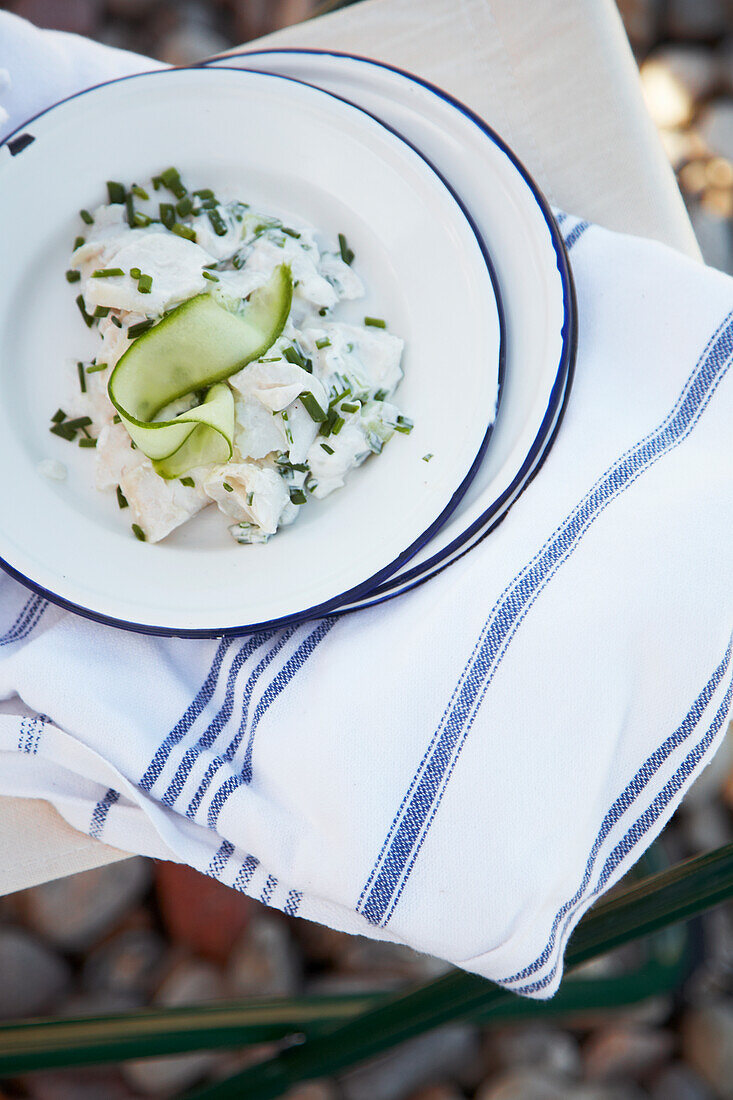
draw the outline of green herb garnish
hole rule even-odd
[[[369,316],[364,317],[364,325],[383,329],[386,329],[386,323],[383,319]]]
[[[87,209],[81,209],[80,212],[80,217],[86,224],[90,225],[94,223],[94,218]]]
[[[75,251],[82,246],[85,242],[85,238],[82,236],[76,236],[73,247],[73,251]]]
[[[103,278],[123,276],[124,272],[121,268],[117,267],[116,268],[100,269],[95,270],[92,274],[91,278]]]
[[[144,532],[138,524],[134,523],[130,526],[135,536],[139,541],[144,542],[146,541],[146,536]]]
[[[189,487],[195,487],[195,483],[193,477],[187,476],[179,479],[182,485]]]
[[[87,390],[85,377],[84,366],[83,362],[78,362],[77,367],[81,392],[86,394]]]
[[[92,327],[94,320],[93,316],[87,313],[84,302],[83,296],[80,293],[75,300],[77,305],[88,328]]]
[[[327,454],[332,455],[335,453],[334,449],[325,443],[321,443],[320,446]]]
[[[289,492],[290,500],[293,504],[300,505],[306,503],[307,498],[304,492],[300,489],[292,488]]]
[[[203,277],[208,280],[217,282],[220,281],[218,276],[208,271],[204,270],[202,272]]]
[[[311,418],[314,422],[321,423],[327,419],[327,415],[313,395],[310,391],[304,391],[299,396],[299,398]]]
[[[331,346],[330,338],[326,337],[315,341],[315,345],[317,349],[321,350],[327,347]]]
[[[133,339],[145,332],[153,326],[154,322],[151,318],[147,320],[131,326],[127,329],[127,336],[132,339]]]
[[[79,440],[79,446],[83,448],[94,448],[97,444],[97,440],[93,438],[87,437]]]
[[[222,482],[222,486],[226,492],[233,492],[233,487],[227,482]]]
[[[145,201],[149,200],[149,193],[144,189],[137,184],[133,183],[131,190],[134,195]]]
[[[186,189],[183,185],[178,171],[175,167],[170,167],[161,173],[159,178],[168,190],[172,192],[177,199],[182,199],[186,193]]]
[[[126,190],[122,183],[114,181],[107,181],[107,186],[109,201],[110,204],[124,204],[126,197]]]
[[[138,291],[142,294],[147,294],[151,292],[153,281],[152,276],[143,273],[138,280]]]
[[[118,484],[116,491],[118,505],[121,510],[128,507],[128,502],[122,491],[120,486]]]
[[[176,217],[175,207],[171,204],[167,203],[159,203],[159,213],[161,222],[167,229],[172,230],[175,223]]]
[[[75,270],[67,270],[65,274],[66,279],[68,283],[74,283],[79,281],[81,277],[80,271]]]
[[[189,240],[195,243],[196,241],[196,232],[189,226],[184,225],[181,223],[177,222],[171,227],[171,231],[181,237]]]
[[[93,316],[96,318],[102,318],[106,317],[109,313],[111,307],[108,307],[99,305],[95,308]]]
[[[354,253],[348,245],[347,239],[343,233],[338,234],[339,249],[342,260],[348,265],[351,265],[355,257]]]
[[[86,374],[95,373],[107,369],[108,364],[104,362],[100,363],[96,363],[86,368]]]
[[[208,211],[208,217],[211,225],[216,235],[221,236],[226,235],[227,231],[227,227],[225,222],[220,213],[217,209],[212,209]]]

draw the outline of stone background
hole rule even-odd
[[[138,858],[0,899],[0,1019],[106,1013],[151,1005],[189,1004],[227,998],[391,989],[432,978],[444,970],[440,963],[409,951],[337,934],[269,910],[185,868]],[[717,909],[690,926],[695,962],[684,989],[623,1012],[574,1018],[571,1025],[532,1023],[492,1029],[456,1025],[416,1041],[336,1081],[318,1082],[291,1092],[292,1100],[733,1100],[733,903]],[[640,68],[646,98],[678,177],[707,261],[733,272],[733,4],[720,0],[621,0],[622,13]],[[3,5],[39,24],[74,31],[175,63],[188,63],[310,15],[315,0],[184,0],[17,0]],[[0,1083],[0,1098],[28,1097],[32,1100],[122,1100],[175,1096],[198,1083],[225,1076],[272,1051],[260,1047],[243,1052],[190,1055],[94,1069],[43,1072]],[[672,861],[723,844],[733,837],[733,737],[729,740],[696,785],[661,842]],[[588,967],[593,975],[613,974],[638,962],[638,949],[626,949]]]

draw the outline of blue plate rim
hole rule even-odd
[[[489,250],[469,210],[447,179],[418,148],[395,129],[364,109],[339,96],[292,77],[229,66],[203,62],[195,65],[154,69],[102,81],[56,101],[19,125],[0,142],[0,149],[24,135],[33,122],[66,103],[80,98],[101,88],[142,78],[182,72],[223,71],[255,74],[307,87],[338,101],[368,117],[412,150],[438,179],[457,205],[477,242],[490,279],[499,321],[498,388],[495,415],[484,436],[469,470],[439,516],[403,551],[391,562],[357,585],[321,604],[264,622],[225,627],[197,628],[177,628],[133,621],[102,613],[75,603],[42,586],[0,557],[0,568],[22,584],[54,604],[92,621],[137,633],[163,637],[204,638],[235,637],[259,633],[330,616],[341,604],[352,603],[376,588],[417,553],[447,521],[469,488],[483,460],[495,424],[503,386],[506,357],[506,336],[504,311],[498,282]]]

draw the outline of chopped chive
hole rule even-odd
[[[150,294],[153,282],[152,276],[148,274],[144,274],[140,276],[138,283],[138,291],[142,294]]]
[[[184,197],[186,193],[186,189],[182,184],[179,172],[176,168],[172,167],[167,169],[160,174],[160,178],[165,187],[173,193],[176,198],[180,199]]]
[[[375,392],[374,396],[374,400],[379,401],[384,401],[387,396],[387,390],[381,389]]]
[[[124,204],[126,197],[126,192],[125,187],[121,183],[114,181],[107,181],[107,186],[109,201],[110,204]]]
[[[112,315],[111,319],[112,323],[118,328],[122,328],[122,324],[121,320],[117,317]]]
[[[98,269],[92,273],[92,278],[102,278],[123,276],[124,272],[120,267],[114,267],[116,268]]]
[[[344,402],[341,406],[341,410],[350,413],[358,412],[360,408],[359,404],[350,403]]]
[[[331,448],[327,443],[321,443],[320,446],[327,454],[332,455],[335,453],[333,448]]]
[[[88,328],[91,328],[94,320],[92,316],[87,313],[84,302],[83,296],[80,293],[75,300],[77,305]]]
[[[364,325],[384,329],[386,329],[386,323],[383,319],[369,316],[364,317]]]
[[[184,225],[178,222],[176,222],[171,228],[172,232],[183,238],[187,239],[195,243],[196,241],[196,232],[189,226]]]
[[[166,203],[159,203],[159,211],[160,219],[163,225],[170,230],[174,227],[176,217],[175,212],[175,208],[172,204]]]
[[[146,537],[144,532],[138,524],[134,523],[130,526],[135,536],[139,541],[144,542],[146,541]]]
[[[310,391],[304,391],[299,396],[302,403],[311,418],[314,422],[321,423],[327,419],[327,415]]]
[[[107,369],[108,364],[104,362],[100,363],[96,363],[86,368],[86,373],[89,374],[99,372]]]
[[[210,189],[205,188],[205,189],[194,190],[193,194],[197,196],[202,200],[213,200],[215,196],[214,197],[214,192]]]
[[[176,204],[176,210],[179,216],[183,217],[191,213],[193,206],[193,202],[190,196],[184,195]]]
[[[90,225],[94,223],[94,219],[87,209],[81,209],[80,212],[80,216],[86,224]]]
[[[131,188],[132,193],[137,197],[145,201],[149,200],[149,193],[144,189],[138,185],[134,183]]]
[[[113,418],[113,423],[118,424],[122,423],[121,422],[121,418],[118,413]]]
[[[146,227],[150,225],[153,219],[141,212],[135,210],[134,215],[134,227]]]
[[[323,307],[319,309],[319,316],[326,316],[328,312],[327,307]]]
[[[226,492],[233,492],[233,487],[227,482],[222,482],[222,486]]]
[[[348,265],[351,265],[355,257],[355,255],[348,245],[347,239],[343,233],[338,234],[339,249],[342,260]]]
[[[145,332],[153,326],[154,322],[151,318],[147,320],[131,326],[127,329],[127,336],[132,339],[133,339]]]
[[[331,346],[330,338],[326,337],[315,341],[316,348],[320,350],[325,348]]]
[[[254,492],[252,491],[247,494],[247,505],[251,507],[253,503],[254,496]]]
[[[234,267],[238,270],[242,268],[246,261],[246,257],[241,252],[237,252],[232,258],[232,262]]]
[[[57,411],[51,419],[53,424],[58,424],[65,420],[67,415],[62,409],[58,409]]]
[[[203,277],[208,280],[217,282],[220,281],[218,276],[208,271],[204,270],[202,272]]]
[[[76,430],[68,427],[65,423],[58,423],[51,426],[50,431],[54,434],[68,441],[73,441],[76,436]]]
[[[274,362],[278,362],[282,361],[282,356],[274,356],[276,357],[261,358],[258,362],[265,363]]]
[[[286,360],[292,364],[303,368],[306,361],[305,358],[294,344],[284,349],[283,354]]]
[[[132,228],[135,224],[135,213],[132,194],[131,192],[126,195],[125,203],[128,225]]]
[[[89,416],[83,416],[77,418],[66,420],[63,425],[66,429],[84,429],[93,423]]]
[[[99,305],[95,308],[93,316],[96,318],[102,318],[106,317],[109,313],[111,307],[108,307]]]
[[[226,235],[227,231],[227,226],[219,211],[215,208],[208,211],[208,217],[211,225],[216,235],[221,236]]]
[[[66,279],[68,283],[74,283],[79,281],[81,277],[80,271],[75,270],[67,270],[65,274]]]
[[[297,239],[301,238],[301,233],[291,228],[283,226],[281,231],[292,238]]]
[[[83,448],[93,448],[97,446],[97,441],[95,438],[87,437],[79,440],[79,446]]]
[[[334,396],[329,402],[329,408],[331,409],[337,404],[345,398],[351,394],[351,389],[347,386],[342,392]]]
[[[117,500],[119,508],[122,509],[129,507],[128,502],[122,491],[120,486],[118,485],[116,489]]]
[[[189,487],[194,487],[195,483],[193,477],[187,476],[179,479],[182,485]]]
[[[157,192],[160,188],[162,182],[160,176],[153,176],[152,179],[153,189]]]
[[[85,242],[85,238],[82,236],[76,236],[73,247],[73,251],[75,251],[82,246]]]
[[[338,415],[332,426],[331,430],[331,434],[338,435],[345,423],[345,419]]]
[[[290,489],[289,495],[292,503],[297,505],[304,504],[307,500],[305,493],[300,489]]]
[[[427,463],[428,462],[432,459],[433,455],[433,453],[429,453],[423,456],[422,455],[422,460]]]
[[[139,267],[134,267],[130,269],[130,276],[136,280],[140,279],[142,273]]]
[[[77,367],[81,392],[86,394],[87,390],[85,377],[84,366],[83,362],[78,362]]]
[[[395,425],[395,431],[405,434],[409,434],[412,430],[414,426],[414,422],[401,415],[397,417],[397,422]]]

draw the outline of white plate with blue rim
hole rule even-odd
[[[342,610],[374,605],[420,584],[464,554],[495,528],[540,469],[557,435],[571,389],[577,340],[577,314],[572,277],[560,229],[538,185],[508,146],[486,122],[448,93],[411,74],[366,58],[330,51],[299,49],[246,51],[207,62],[208,66],[225,65],[281,73],[335,93],[380,118],[420,149],[462,197],[489,249],[503,302],[506,342],[506,371],[496,425],[482,466],[454,513],[419,552],[367,595],[342,606]]]
[[[502,353],[502,319],[486,246],[461,202],[417,150],[365,112],[323,91],[276,74],[198,68],[142,74],[103,84],[57,104],[21,127],[0,148],[0,223],[7,274],[0,291],[0,468],[13,473],[0,482],[0,562],[8,572],[57,603],[104,622],[146,632],[197,636],[244,632],[325,613],[370,591],[413,557],[458,507],[484,457],[495,418]],[[148,178],[173,163],[192,186],[234,191],[264,210],[312,224],[331,237],[342,231],[353,245],[368,293],[357,309],[389,318],[390,327],[406,339],[405,376],[397,395],[416,426],[353,474],[346,489],[304,509],[301,518],[262,547],[234,545],[211,507],[160,545],[142,544],[132,536],[113,496],[94,490],[91,455],[48,433],[49,419],[63,392],[60,365],[65,357],[84,358],[91,335],[84,330],[63,276],[79,210],[104,201],[104,180]],[[55,484],[39,475],[39,462],[57,458],[69,468],[67,480]],[[440,447],[441,459],[426,465],[423,455]],[[445,362],[451,362],[451,385],[446,385]]]

